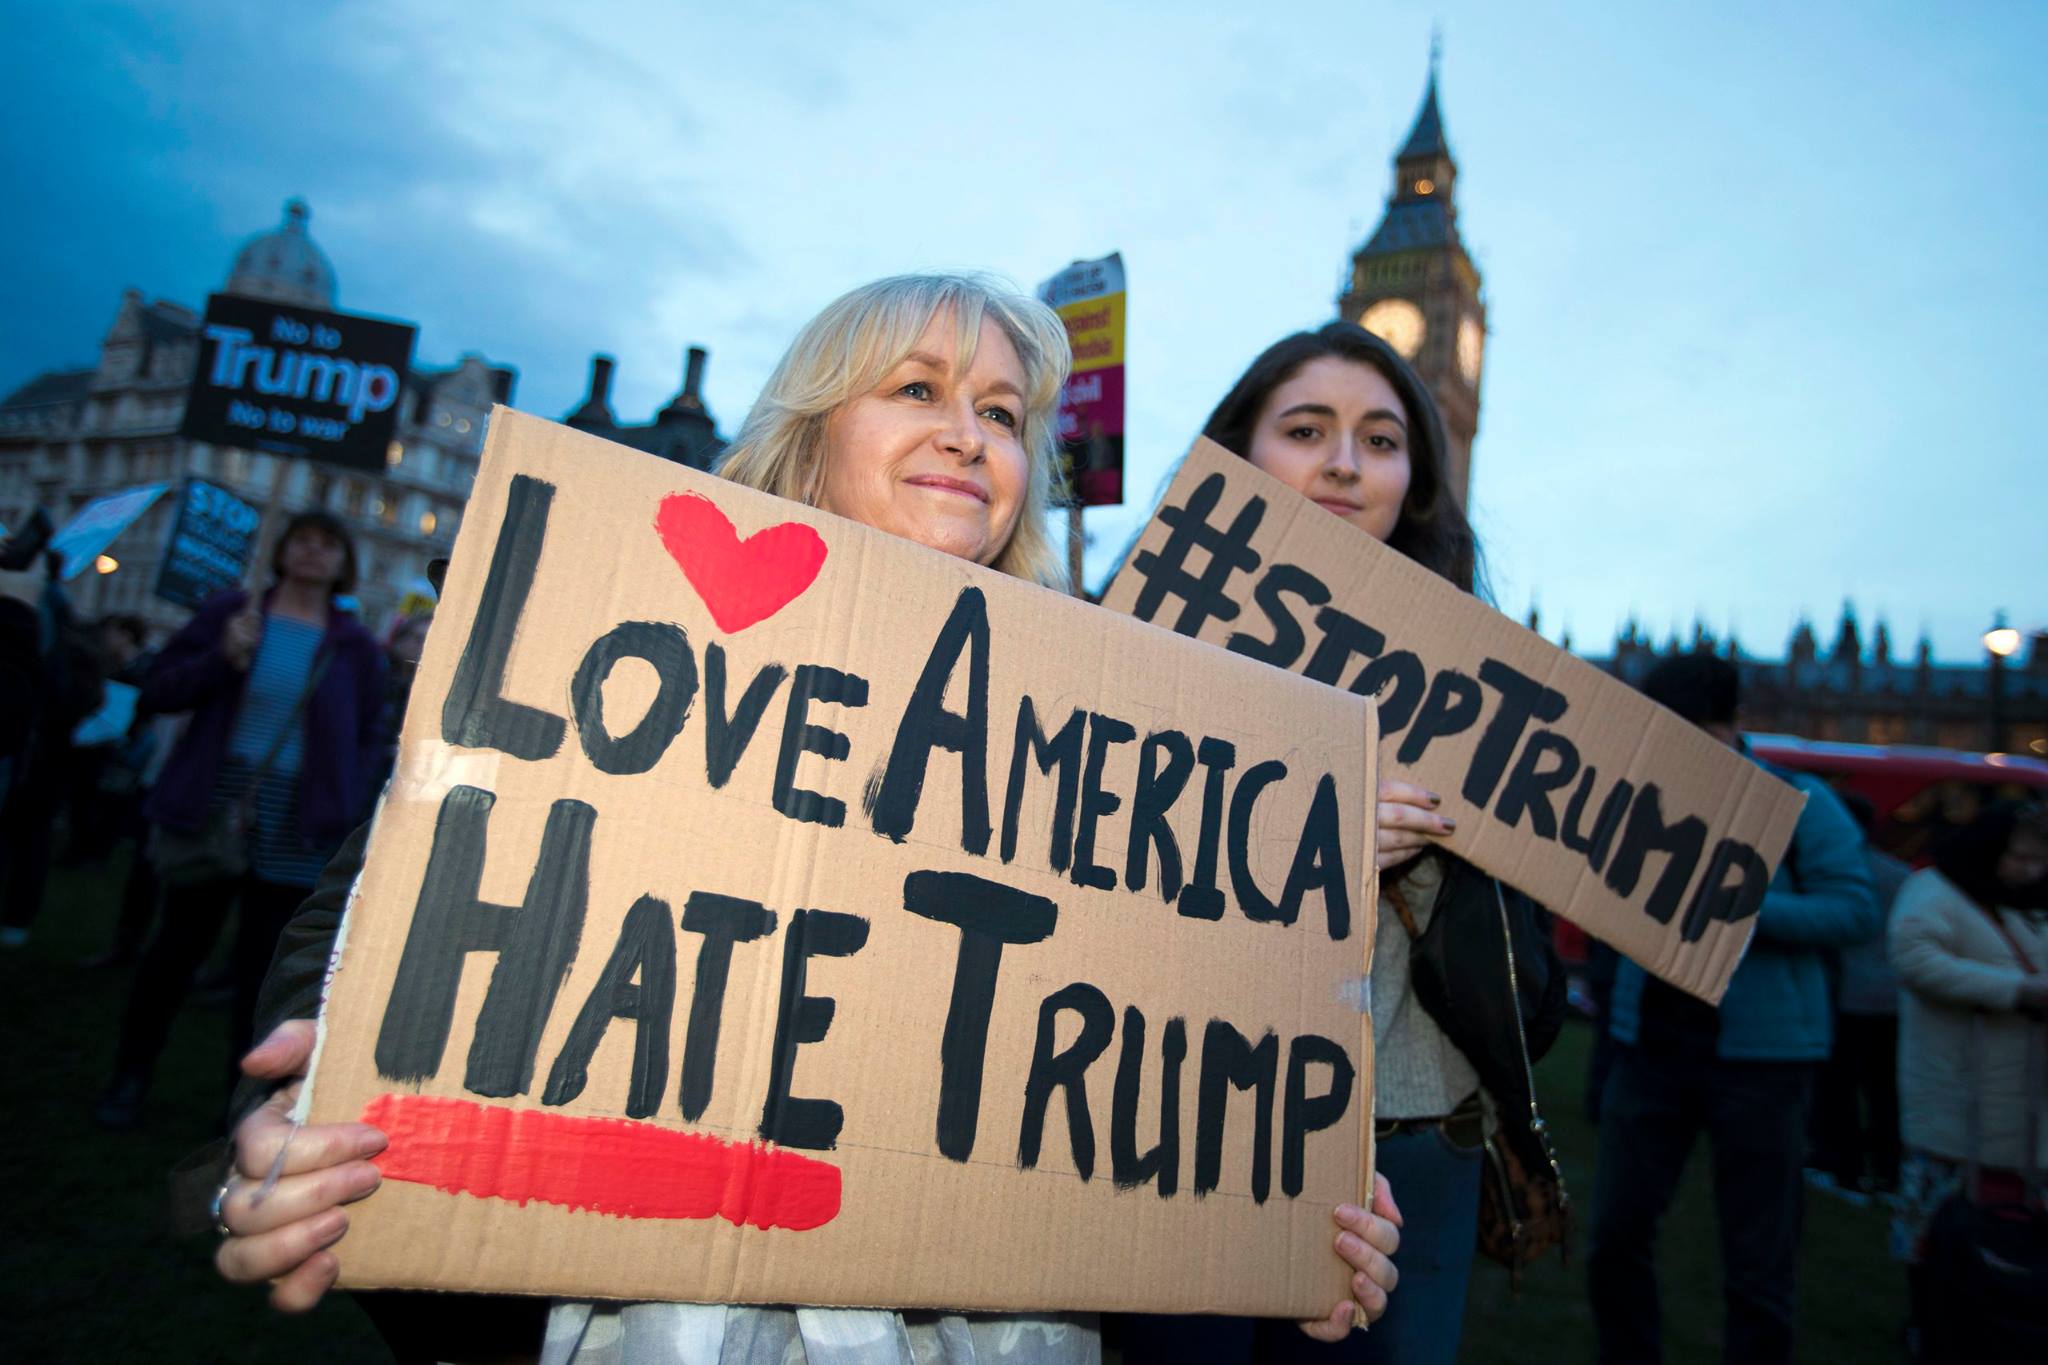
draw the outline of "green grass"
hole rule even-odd
[[[1808,1190],[1799,1269],[1797,1343],[1798,1360],[1820,1364],[1902,1361],[1898,1332],[1904,1317],[1904,1272],[1886,1254],[1887,1214],[1877,1208],[1859,1209]],[[1583,1260],[1576,1254],[1568,1266],[1553,1258],[1525,1271],[1517,1294],[1505,1269],[1482,1259],[1475,1268],[1462,1356],[1467,1365],[1505,1365],[1533,1361],[1591,1361],[1595,1336],[1586,1298]],[[1704,1138],[1692,1154],[1684,1181],[1659,1237],[1659,1264],[1665,1359],[1673,1365],[1720,1361],[1722,1304],[1719,1246]],[[1574,1251],[1584,1250],[1592,1189],[1597,1132],[1584,1118],[1581,1098],[1592,1029],[1574,1021],[1538,1068],[1540,1103],[1554,1135],[1581,1221]]]
[[[105,1079],[127,985],[126,971],[87,972],[74,964],[107,943],[125,859],[104,867],[57,872],[32,944],[0,955],[0,1100],[7,1118],[0,1156],[10,1177],[0,1238],[0,1339],[10,1360],[377,1361],[389,1359],[365,1318],[342,1296],[306,1317],[287,1318],[269,1311],[260,1291],[229,1288],[211,1270],[212,1236],[175,1237],[167,1219],[167,1172],[209,1139],[224,1094],[225,1018],[222,1008],[187,1008],[168,1040],[145,1128],[136,1133],[104,1134],[91,1123],[90,1107]],[[1884,1215],[1810,1194],[1800,1273],[1799,1357],[1808,1362],[1895,1361],[1903,1280],[1886,1256]],[[1475,1271],[1463,1358],[1472,1365],[1591,1360],[1592,1328],[1584,1297],[1583,1264],[1547,1261],[1527,1271],[1517,1294],[1504,1270],[1483,1261]],[[1702,1148],[1661,1237],[1667,1360],[1676,1365],[1719,1360],[1720,1286],[1717,1243]],[[1582,1120],[1579,1099],[1590,1034],[1575,1024],[1539,1069],[1539,1085],[1582,1216],[1590,1195],[1595,1132]]]
[[[102,868],[56,871],[31,944],[0,954],[0,1111],[6,1115],[0,1162],[9,1177],[0,1254],[0,1347],[14,1361],[387,1361],[389,1356],[363,1314],[341,1295],[312,1314],[292,1319],[270,1311],[260,1290],[236,1290],[212,1271],[213,1235],[178,1238],[169,1225],[168,1171],[211,1139],[226,1092],[226,1008],[187,1007],[168,1037],[144,1129],[105,1134],[92,1123],[90,1108],[106,1080],[129,978],[128,970],[86,971],[74,964],[108,944],[126,857]]]

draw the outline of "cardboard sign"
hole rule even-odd
[[[221,294],[210,296],[201,333],[200,356],[188,395],[180,434],[190,439],[329,462],[370,473],[382,473],[398,414],[398,406],[416,332],[407,324]]]
[[[1120,252],[1094,261],[1077,261],[1040,286],[1040,297],[1058,313],[1067,330],[1073,366],[1058,409],[1059,435],[1074,501],[1081,506],[1121,505],[1122,497],[1125,388],[1126,280]]]
[[[1387,771],[1439,794],[1458,828],[1445,842],[1452,851],[1534,897],[1676,986],[1717,1003],[1747,944],[1757,909],[1795,826],[1804,796],[1623,683],[1555,647],[1205,438],[1191,452],[1104,598],[1105,606],[1379,701]]]
[[[140,519],[168,488],[170,484],[158,482],[131,488],[97,498],[81,507],[65,525],[57,530],[49,544],[49,549],[59,554],[64,580],[74,579],[97,560],[123,532]]]
[[[314,1121],[366,1118],[391,1134],[380,1192],[351,1211],[343,1283],[671,1300],[972,1308],[1205,1310],[1296,1317],[1324,1314],[1347,1293],[1330,1211],[1367,1190],[1371,1055],[1359,988],[1373,938],[1371,704],[823,513],[498,408],[330,981],[311,1103]]]
[[[154,590],[156,595],[181,606],[195,608],[211,595],[240,582],[262,519],[261,511],[226,488],[200,479],[187,477],[180,493],[177,516],[167,543]]]

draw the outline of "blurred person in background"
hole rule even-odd
[[[1909,1342],[1917,1348],[1958,1325],[1934,1291],[1923,1255],[1929,1220],[1946,1197],[1962,1187],[1965,1163],[1974,1157],[1981,1165],[1977,1203],[2018,1205],[2025,1197],[2023,1169],[2048,1165],[2048,1080],[2043,1073],[2044,1011],[2048,1011],[2048,914],[2037,908],[2040,886],[2048,877],[2048,810],[1996,802],[1936,844],[1934,865],[1911,874],[1899,894],[1888,937],[1890,959],[1901,988],[1898,1025],[1898,1086],[1903,1143],[1900,1208],[1893,1222],[1892,1252],[1907,1265],[1910,1294]],[[2031,1117],[2036,1146],[2030,1164],[2026,1147]],[[2048,1192],[2038,1186],[2031,1194],[2039,1202]]]
[[[1839,796],[1865,835],[1864,858],[1880,920],[1880,930],[1870,939],[1837,950],[1834,960],[1835,1033],[1832,1052],[1816,1078],[1813,1167],[1808,1181],[1827,1192],[1854,1197],[1867,1192],[1892,1197],[1899,1187],[1900,1147],[1897,1080],[1898,982],[1890,963],[1885,933],[1900,889],[1913,871],[1906,863],[1868,842],[1877,816],[1869,798],[1851,790]]]
[[[380,724],[380,749],[374,768],[371,789],[374,796],[390,778],[394,769],[403,720],[432,618],[429,614],[402,616],[391,630],[385,648],[387,670]]]
[[[140,772],[146,764],[152,728],[138,718],[136,702],[149,662],[146,622],[134,614],[114,613],[103,617],[94,625],[93,637],[104,682],[102,705],[75,728],[65,796],[66,834],[62,860],[68,864],[92,862],[107,856],[123,838],[139,830]]]
[[[26,726],[24,741],[14,754],[0,811],[0,949],[25,946],[45,898],[57,814],[63,809],[75,758],[73,731],[100,707],[105,695],[103,665],[91,632],[77,626],[61,584],[59,555],[46,552],[47,573],[35,595],[32,641],[34,686],[28,691],[20,719]]]
[[[1856,824],[1822,780],[1808,775],[1772,770],[1808,796],[1787,853],[1758,910],[1754,935],[1717,1008],[1650,977],[1631,960],[1618,962],[1608,1022],[1614,1053],[1602,1098],[1587,1271],[1601,1363],[1660,1361],[1661,1325],[1655,1262],[1656,1238],[1696,1139],[1704,1131],[1711,1147],[1724,1281],[1723,1359],[1735,1365],[1791,1365],[1797,1253],[1801,1232],[1808,1107],[1814,1072],[1830,1053],[1832,1022],[1825,953],[1872,938],[1879,926]],[[1732,663],[1707,653],[1665,659],[1644,678],[1644,694],[1738,751],[1739,678]]]
[[[357,577],[354,547],[340,521],[323,511],[294,515],[276,542],[271,564],[275,582],[260,598],[233,589],[213,597],[166,643],[143,684],[142,712],[190,712],[190,720],[144,804],[164,899],[159,929],[140,960],[123,1019],[113,1078],[94,1111],[102,1126],[125,1129],[139,1123],[155,1063],[173,1019],[231,910],[239,909],[231,964],[230,1067],[247,1051],[255,996],[279,933],[368,804],[383,697],[383,658],[375,639],[335,603]]]

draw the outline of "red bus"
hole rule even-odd
[[[1872,843],[1918,867],[1928,861],[1934,836],[1944,827],[1967,823],[1984,804],[2003,799],[2040,799],[2048,796],[2048,762],[2010,754],[1983,754],[1905,745],[1877,745],[1816,741],[1771,734],[1746,734],[1753,755],[1769,764],[1822,776],[1837,792],[1858,792],[1873,805],[1877,816]]]

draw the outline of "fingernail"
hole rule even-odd
[[[1441,806],[1442,801],[1441,796],[1433,792],[1427,793],[1429,804],[1433,807]]]
[[[1363,1252],[1364,1244],[1361,1239],[1349,1232],[1341,1233],[1337,1240],[1337,1246],[1340,1252],[1348,1257]]]
[[[347,1216],[341,1210],[332,1210],[318,1221],[314,1234],[318,1245],[324,1247],[339,1239],[347,1229]]]
[[[353,1176],[350,1182],[352,1192],[357,1195],[364,1195],[375,1189],[381,1182],[381,1172],[373,1165],[365,1165]]]
[[[1362,1210],[1357,1206],[1350,1204],[1343,1204],[1336,1209],[1336,1216],[1340,1222],[1349,1223],[1356,1222],[1361,1218]]]
[[[1454,818],[1447,816],[1440,817],[1443,826],[1446,833],[1454,831],[1457,827],[1457,823]]]
[[[388,1147],[389,1139],[383,1131],[373,1128],[365,1128],[359,1137],[357,1145],[358,1154],[365,1157],[372,1156],[382,1152]]]
[[[1348,1301],[1339,1306],[1338,1313],[1340,1324],[1348,1326],[1352,1323],[1356,1315],[1355,1305]]]

